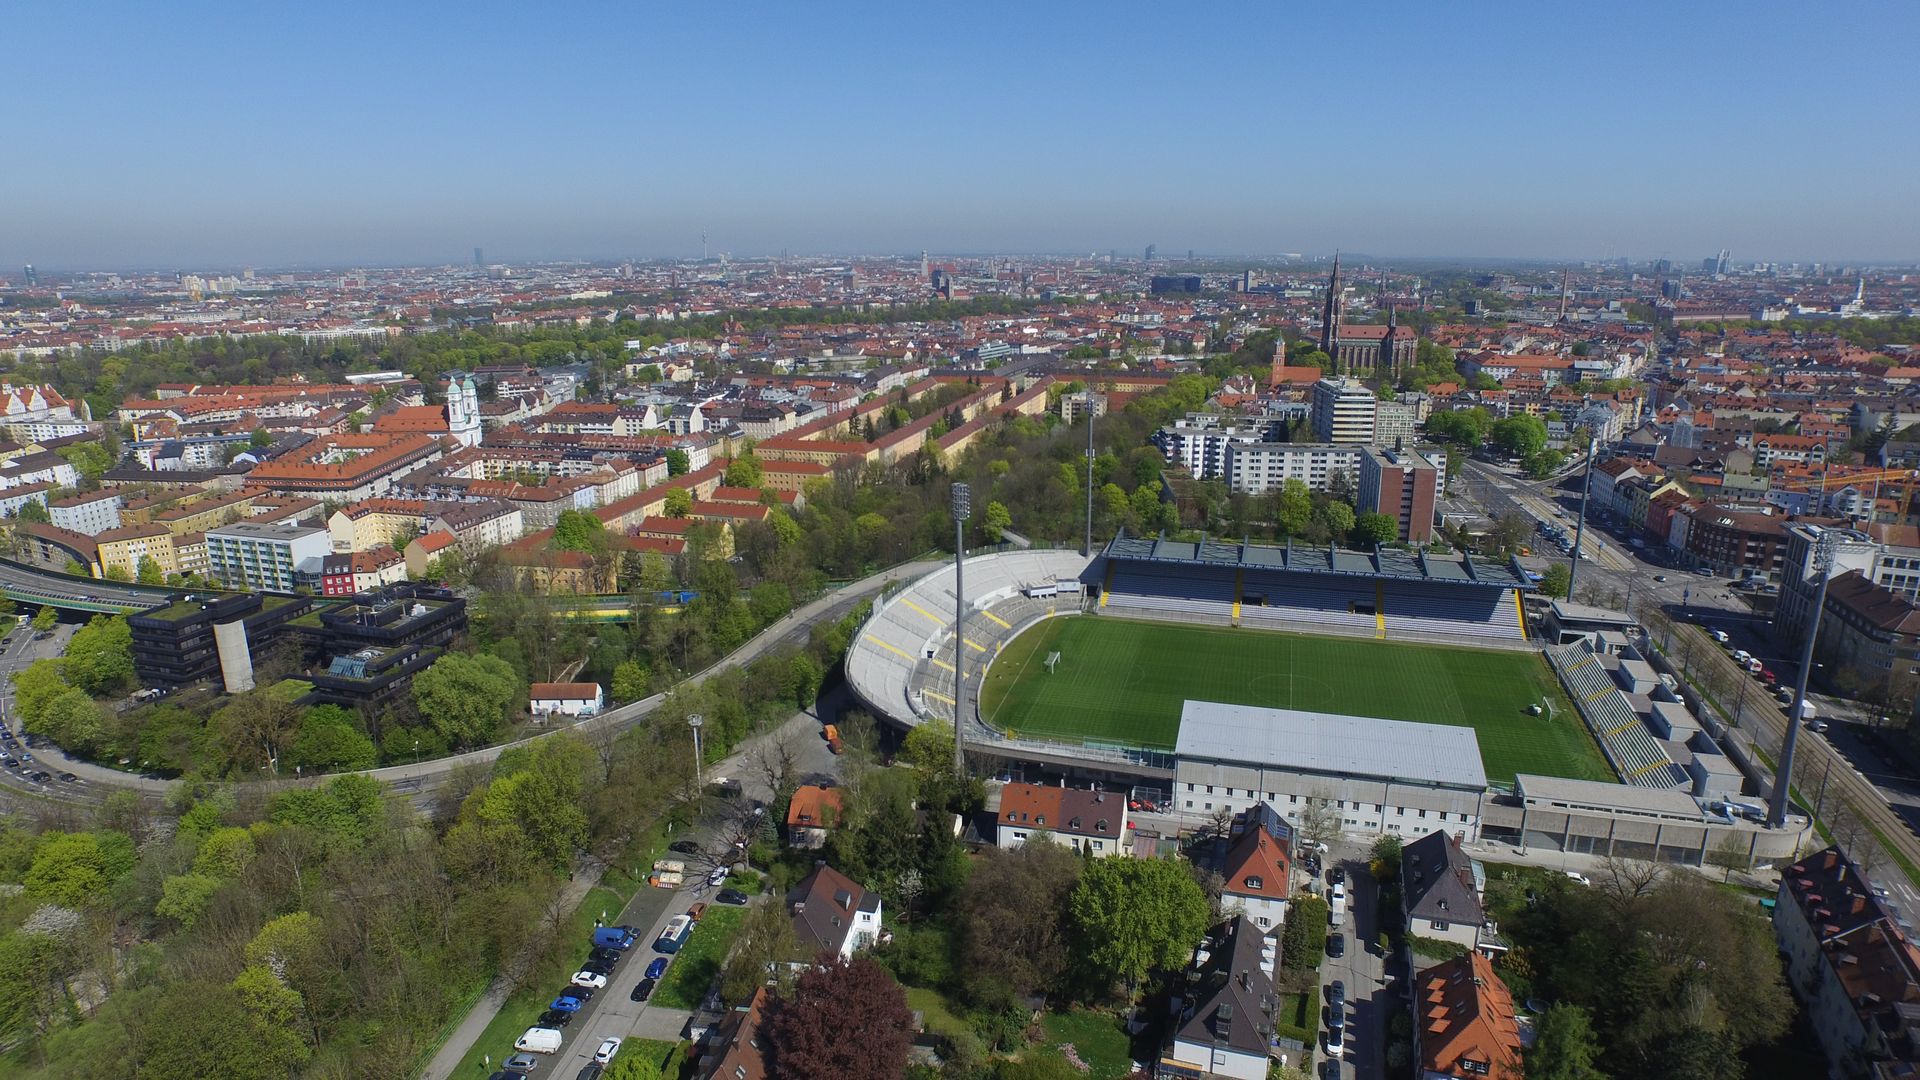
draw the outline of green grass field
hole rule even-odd
[[[981,696],[982,714],[995,728],[1025,737],[1074,741],[1090,739],[1165,750],[1174,746],[1183,702],[1190,699],[1474,727],[1489,780],[1506,783],[1518,772],[1610,781],[1614,774],[1538,654],[1127,620],[1104,615],[1057,618],[1045,621],[1013,640],[991,665]],[[1551,718],[1525,715],[1525,706],[1551,702]],[[1056,650],[1062,657],[1051,675],[1044,667],[1045,657]]]

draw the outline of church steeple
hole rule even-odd
[[[1339,254],[1336,252],[1323,311],[1322,330],[1320,350],[1332,358],[1337,358],[1338,325],[1341,315]]]

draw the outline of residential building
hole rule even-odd
[[[357,501],[384,494],[399,476],[416,467],[441,459],[455,443],[452,436],[442,437],[425,434],[363,433],[322,436],[289,453],[258,464],[248,473],[248,482],[278,494],[301,494],[338,501]]]
[[[327,530],[315,527],[241,522],[206,531],[208,569],[215,579],[230,589],[290,592],[303,583],[318,583],[322,559],[332,552]]]
[[[1856,570],[1877,585],[1913,600],[1920,600],[1920,530],[1910,526],[1870,525],[1864,531],[1806,522],[1795,522],[1786,527],[1786,550],[1782,561],[1780,587],[1773,625],[1774,635],[1783,642],[1803,641],[1809,614],[1820,576],[1815,573],[1816,554],[1823,539],[1829,544],[1831,556],[1826,574],[1830,578]]]
[[[1062,394],[1057,405],[1059,416],[1069,424],[1073,423],[1090,414],[1097,418],[1105,415],[1108,408],[1107,395],[1091,390],[1085,390],[1077,392]]]
[[[1776,579],[1782,567],[1786,550],[1786,520],[1782,517],[1760,513],[1729,510],[1707,504],[1694,511],[1687,536],[1687,552],[1695,562],[1725,576],[1750,576]]]
[[[1291,876],[1290,839],[1278,839],[1267,828],[1247,828],[1229,843],[1219,866],[1223,881],[1220,903],[1222,912],[1239,911],[1266,933],[1276,933],[1284,922],[1291,895]]]
[[[560,716],[576,718],[598,714],[604,706],[603,690],[599,684],[574,682],[562,683],[541,682],[530,685],[530,712],[536,719]]]
[[[1348,378],[1328,377],[1314,384],[1311,403],[1311,415],[1316,440],[1323,443],[1356,444],[1370,444],[1375,441],[1376,419],[1376,398],[1363,382]]]
[[[130,526],[103,531],[94,537],[103,575],[116,576],[128,581],[137,580],[143,560],[151,560],[163,576],[177,573],[176,548],[172,534],[163,526],[151,524]]]
[[[1436,508],[1443,468],[1438,468],[1417,451],[1406,449],[1384,449],[1368,447],[1359,456],[1359,480],[1357,490],[1357,510],[1381,513],[1396,519],[1399,540],[1419,545],[1427,543],[1433,536]]]
[[[321,592],[327,596],[352,596],[404,580],[407,576],[405,559],[390,546],[381,545],[365,551],[329,554],[322,559]]]
[[[1224,453],[1220,472],[1216,476],[1203,478],[1225,479],[1232,491],[1257,495],[1277,491],[1289,480],[1299,480],[1315,491],[1329,491],[1343,478],[1349,485],[1356,484],[1364,447],[1352,445],[1231,441],[1223,444]]]
[[[1410,399],[1378,400],[1375,406],[1375,426],[1373,444],[1384,447],[1392,447],[1411,444],[1416,441],[1421,423],[1424,419],[1420,402]]]
[[[0,491],[0,518],[16,518],[27,503],[37,503],[46,506],[48,493],[55,489],[51,483],[42,482],[34,484],[23,485]]]
[[[1782,869],[1772,920],[1787,979],[1828,1061],[1828,1076],[1885,1079],[1914,1076],[1920,1062],[1920,951],[1894,911],[1862,871],[1837,848],[1828,847]]]
[[[432,564],[450,550],[457,550],[457,542],[449,532],[431,531],[410,541],[405,550],[407,576],[418,579],[427,577]]]
[[[23,540],[22,558],[33,565],[63,573],[72,572],[97,577],[100,573],[98,548],[91,537],[45,523],[24,522],[15,524],[15,531]]]
[[[840,789],[815,785],[801,785],[793,792],[786,821],[788,845],[801,849],[816,850],[823,847],[831,830],[839,825],[843,809]]]
[[[49,502],[47,506],[52,524],[71,531],[91,536],[121,527],[120,510],[122,499],[119,493],[105,489],[93,492],[78,494]]]
[[[1420,1080],[1523,1080],[1523,1049],[1510,992],[1494,970],[1491,961],[1481,953],[1472,952],[1422,971],[1417,979],[1415,1009],[1416,1073]]]
[[[870,892],[824,862],[818,862],[813,870],[788,893],[786,899],[800,944],[809,950],[822,951],[842,960],[850,958],[855,952],[879,944],[882,933],[883,901],[878,893]]]
[[[1828,678],[1838,684],[1849,685],[1859,693],[1891,703],[1913,701],[1920,686],[1920,608],[1912,599],[1875,584],[1858,570],[1850,570],[1829,581],[1817,652],[1828,668]]]
[[[697,1080],[768,1080],[772,1075],[768,1069],[765,1049],[760,1042],[758,1029],[764,1017],[769,995],[768,988],[757,987],[750,1001],[727,1014],[704,1044],[704,1051],[693,1074]]]
[[[1278,963],[1277,939],[1248,916],[1237,913],[1212,930],[1196,954],[1183,999],[1192,1001],[1191,1007],[1180,1009],[1168,1048],[1163,1052],[1156,1074],[1163,1077],[1198,1078],[1227,1077],[1237,1080],[1264,1080],[1271,1069],[1276,1013],[1280,999],[1273,980]]]
[[[1221,479],[1226,475],[1227,450],[1233,444],[1274,443],[1284,436],[1275,422],[1232,419],[1220,415],[1195,413],[1157,430],[1150,438],[1170,463],[1183,466],[1198,480]]]
[[[1432,832],[1404,845],[1401,860],[1402,901],[1410,935],[1447,941],[1473,948],[1499,947],[1494,938],[1495,928],[1482,907],[1482,868],[1462,849],[1459,839],[1448,832]]]
[[[1120,854],[1127,832],[1127,807],[1125,798],[1098,790],[1088,790],[1061,786],[1008,783],[989,793],[988,808],[996,813],[995,845],[1003,850],[1014,850],[1041,834],[1080,853],[1098,857]]]

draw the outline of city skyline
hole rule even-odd
[[[1147,7],[1085,13],[976,8],[965,21],[875,7],[824,20],[777,9],[638,14],[621,7],[464,15],[451,8],[262,13],[202,3],[158,13],[126,5],[83,23],[54,8],[15,15],[26,50],[13,74],[42,105],[17,112],[14,145],[28,149],[8,181],[12,225],[0,239],[0,265],[66,269],[463,264],[476,245],[493,261],[686,258],[700,253],[878,255],[931,251],[1028,254],[1195,252],[1220,259],[1361,249],[1389,259],[1670,259],[1684,265],[1728,247],[1738,260],[1904,263],[1920,257],[1920,229],[1905,200],[1920,154],[1893,135],[1909,126],[1917,99],[1897,52],[1919,20],[1912,8],[1871,5],[1845,27],[1800,21],[1784,36],[1766,9],[1668,11],[1628,7],[1593,25],[1514,9],[1483,8],[1475,20],[1409,6],[1362,26],[1326,14],[1255,11],[1187,18],[1178,34]]]

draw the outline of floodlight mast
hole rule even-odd
[[[967,602],[963,584],[963,566],[965,554],[964,529],[971,512],[970,485],[956,482],[951,489],[951,509],[956,531],[955,556],[955,586],[956,608],[953,669],[955,678],[953,721],[955,775],[966,776],[964,752],[963,719],[966,694],[964,659]]]

